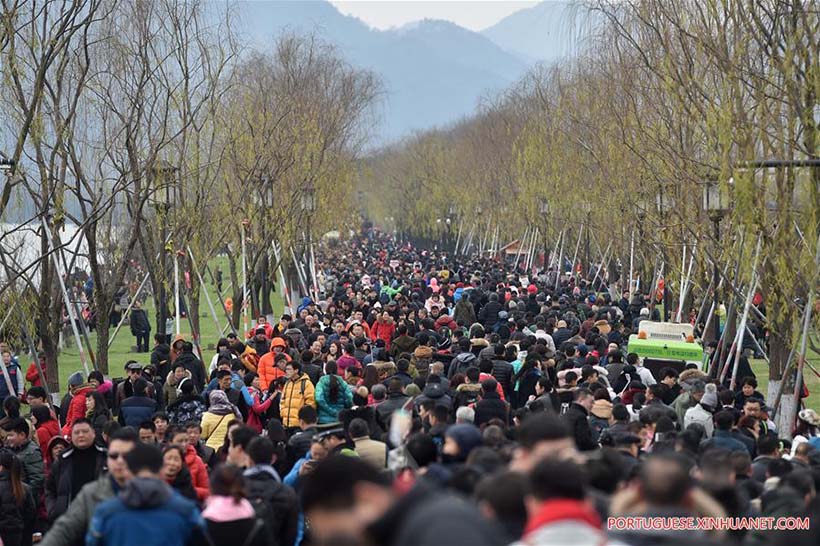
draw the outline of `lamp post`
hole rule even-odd
[[[178,170],[175,166],[164,160],[159,160],[150,167],[152,178],[153,187],[151,191],[151,203],[156,209],[160,224],[160,268],[162,272],[158,292],[157,332],[161,334],[169,334],[166,330],[166,322],[168,317],[167,298],[165,283],[167,276],[167,253],[169,249],[166,243],[168,236],[168,216],[175,198],[175,175]]]
[[[729,197],[728,192],[722,190],[718,181],[711,178],[704,183],[703,192],[703,209],[709,216],[713,224],[714,247],[717,249],[720,243],[720,223],[724,215],[729,209]],[[706,328],[709,332],[709,339],[713,340],[717,340],[719,336],[719,317],[717,310],[720,300],[718,287],[719,281],[719,269],[716,261],[713,261],[713,277],[712,281],[713,289],[713,304],[714,308],[712,324],[706,325]]]

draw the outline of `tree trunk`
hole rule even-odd
[[[99,289],[99,285],[95,283],[95,294],[94,298],[96,307],[98,311],[96,360],[97,366],[104,375],[109,373],[108,351],[109,335],[109,325],[108,316],[113,303],[113,298],[110,293],[106,290]],[[106,320],[100,320],[104,314]],[[119,332],[122,333],[122,327]]]

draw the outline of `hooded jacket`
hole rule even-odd
[[[262,389],[266,391],[271,383],[279,377],[284,376],[284,372],[277,367],[274,362],[276,353],[273,349],[278,346],[283,348],[287,361],[292,361],[291,357],[286,353],[287,343],[282,337],[275,337],[272,341],[270,351],[264,355],[259,359],[257,372],[259,376]]]
[[[299,423],[298,413],[300,409],[306,405],[316,407],[314,386],[306,374],[300,374],[295,380],[289,379],[285,384],[280,403],[280,414],[282,418],[282,424],[286,427],[297,427]]]
[[[62,430],[64,435],[69,436],[74,421],[81,418],[85,418],[87,410],[86,405],[86,396],[94,390],[92,384],[84,384],[74,391],[69,407],[64,426]]]
[[[470,325],[476,322],[477,318],[473,304],[467,298],[459,298],[455,306],[453,317],[456,323],[459,323],[463,325]]]
[[[353,406],[353,396],[351,388],[344,380],[343,378],[337,375],[325,375],[320,379],[315,388],[315,402],[318,409],[318,424],[325,424],[339,421],[339,412]],[[338,388],[337,396],[335,400],[331,400],[330,389],[331,377],[335,377]]]
[[[295,492],[289,487],[283,484],[274,476],[269,467],[261,466],[255,466],[246,470],[244,474],[247,496],[253,505],[258,516],[266,522],[273,539],[272,546],[289,546],[295,543],[298,530],[299,510],[299,503]]]
[[[416,374],[426,378],[430,364],[432,363],[433,355],[433,350],[431,347],[424,345],[419,345],[414,351],[410,361],[411,367],[411,371],[415,370]]]
[[[100,503],[115,496],[115,483],[109,475],[105,475],[92,482],[85,485],[70,504],[67,511],[56,520],[45,535],[39,545],[43,546],[83,546],[86,531],[97,507]]]
[[[374,342],[380,339],[385,342],[385,346],[388,351],[390,350],[392,338],[397,326],[390,316],[387,321],[383,321],[381,318],[377,319],[370,331],[371,338]]]
[[[143,546],[149,544],[161,544],[165,546],[182,546],[189,543],[193,535],[205,536],[205,522],[194,502],[184,498],[159,479],[138,477],[130,481],[123,491],[115,497],[102,503],[97,509],[93,517],[86,536],[86,546],[96,546],[106,544],[116,544],[120,546]]]
[[[440,383],[428,383],[423,390],[421,395],[414,400],[414,405],[417,410],[425,400],[431,400],[435,401],[437,405],[443,405],[447,407],[452,407],[452,400],[443,388]]]
[[[174,364],[182,364],[190,374],[197,392],[201,392],[206,382],[205,370],[201,361],[190,351],[183,351],[177,358]]]
[[[393,340],[391,344],[390,353],[394,358],[403,353],[412,353],[418,345],[418,341],[415,337],[408,335],[402,335]]]
[[[447,376],[450,381],[456,374],[466,372],[467,368],[478,365],[477,356],[470,352],[458,353],[451,361]]]

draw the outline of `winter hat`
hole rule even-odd
[[[84,378],[81,372],[78,371],[71,374],[68,379],[68,383],[69,387],[78,387],[84,383]]]
[[[480,430],[472,424],[458,424],[450,427],[445,431],[445,436],[453,439],[459,447],[459,453],[458,458],[462,461],[466,459],[471,451],[482,444],[482,436]]]
[[[716,408],[718,400],[716,393],[717,389],[716,385],[710,383],[705,385],[705,392],[703,396],[700,401],[700,404],[707,406],[711,408]]]
[[[405,387],[405,394],[410,397],[414,398],[422,394],[422,392],[418,385],[411,383]]]
[[[811,409],[803,409],[798,414],[798,418],[813,426],[820,426],[820,417],[815,410]]]
[[[529,284],[527,287],[527,290],[528,294],[534,294],[538,292],[537,286],[533,284]]]

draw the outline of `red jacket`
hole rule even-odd
[[[263,427],[262,418],[261,418],[270,407],[275,397],[270,397],[264,402],[260,402],[260,396],[258,391],[252,390],[251,395],[253,400],[253,404],[248,413],[246,421],[246,425],[253,429],[258,433],[262,433]]]
[[[75,420],[86,417],[86,411],[87,413],[86,402],[87,395],[91,393],[94,389],[92,385],[86,384],[76,390],[71,400],[66,418],[66,422],[62,429],[63,435],[70,436],[71,432],[71,428]]]
[[[370,331],[371,333],[371,338],[374,342],[379,339],[381,339],[385,342],[386,348],[389,352],[393,335],[396,329],[396,324],[391,318],[389,322],[383,322],[380,320],[375,321]]]
[[[32,386],[42,386],[42,382],[39,375],[36,364],[35,363],[31,363],[27,370],[25,377],[27,381],[31,383]],[[45,368],[43,371],[45,377]]]
[[[52,419],[36,427],[36,433],[39,445],[44,455],[46,453],[49,443],[53,437],[60,435],[60,428],[58,422]]]
[[[197,454],[195,449],[192,445],[188,445],[185,454],[185,462],[191,474],[193,486],[196,492],[199,501],[203,501],[208,498],[210,493],[207,467]]]

